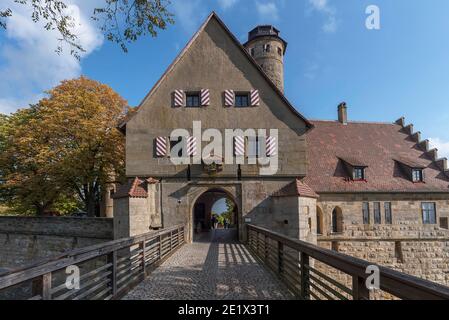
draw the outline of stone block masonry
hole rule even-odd
[[[0,268],[4,270],[12,269],[23,266],[37,260],[60,254],[67,251],[92,245],[111,240],[113,239],[113,219],[105,218],[83,218],[61,217],[0,217]]]

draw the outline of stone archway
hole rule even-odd
[[[203,190],[197,190],[196,195],[193,199],[191,209],[190,228],[191,236],[190,238],[193,242],[204,234],[209,232],[213,229],[212,220],[212,207],[217,200],[225,198],[230,200],[234,206],[234,210],[232,214],[232,218],[231,225],[236,229],[235,234],[237,239],[239,238],[238,234],[239,234],[241,222],[240,215],[240,207],[235,195],[233,193],[234,190],[220,187],[212,187],[210,188],[200,188]]]

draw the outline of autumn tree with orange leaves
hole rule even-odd
[[[124,165],[124,136],[116,129],[123,117],[128,103],[108,86],[81,76],[77,79],[65,81],[48,92],[48,97],[27,109],[21,110],[7,118],[7,125],[3,125],[7,138],[3,145],[3,151],[0,157],[1,176],[0,197],[10,205],[34,211],[38,216],[55,209],[59,203],[65,199],[78,198],[89,216],[95,216],[97,211],[102,191],[108,183],[114,182],[117,178],[123,175]]]

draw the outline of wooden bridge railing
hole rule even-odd
[[[19,270],[15,270],[0,276],[0,299],[60,300],[107,300],[120,298],[141,281],[157,266],[185,243],[185,226],[177,226],[172,228],[165,229],[130,238],[117,240],[75,250],[65,254],[35,264]],[[79,270],[79,282],[75,279],[77,271]]]
[[[312,244],[297,240],[257,226],[248,225],[248,245],[251,251],[289,287],[292,292],[300,299],[331,300],[363,300],[388,298],[393,299],[432,300],[449,300],[449,288],[444,286],[387,268],[378,266],[380,277],[379,281],[380,289],[370,292],[366,285],[366,279],[372,274],[367,272],[367,267],[372,267],[372,263],[319,247]]]

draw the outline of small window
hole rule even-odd
[[[283,48],[278,47],[278,55],[281,56],[282,56],[282,52],[283,54],[282,49]]]
[[[402,247],[402,245],[400,241],[396,241],[395,244],[395,253],[394,251],[395,257],[399,263],[403,263],[404,261]]]
[[[194,93],[186,93],[186,107],[200,107],[200,93],[196,92]]]
[[[343,231],[343,218],[341,209],[338,207],[337,207],[333,210],[332,215],[332,233],[342,233]]]
[[[269,44],[265,44],[264,47],[264,52],[270,52],[271,50],[271,45]]]
[[[413,169],[412,172],[412,181],[415,182],[423,182],[423,170],[421,169]]]
[[[364,180],[365,178],[365,169],[360,167],[356,167],[355,169],[354,167],[354,173],[353,171],[354,178],[352,179],[357,180]]]
[[[374,205],[374,223],[377,224],[381,224],[381,207],[379,202],[375,202]]]
[[[392,224],[392,215],[391,204],[390,202],[386,202],[384,205],[385,213],[385,223],[388,224]]]
[[[316,219],[317,219],[316,223],[317,229],[317,233],[318,235],[322,235],[323,233],[323,217],[321,209],[318,207],[317,206]]]
[[[441,217],[440,220],[440,228],[445,229],[449,229],[449,221],[448,217]]]
[[[254,47],[253,49],[252,47],[250,50],[250,55],[254,57],[255,51]]]
[[[338,252],[339,250],[339,242],[335,241],[332,241],[331,246],[332,251]]]
[[[436,204],[434,203],[422,203],[422,207],[423,223],[426,224],[436,224]]]
[[[369,203],[364,201],[362,210],[363,218],[363,224],[370,224],[370,218]]]
[[[236,94],[235,97],[235,106],[238,107],[248,107],[249,105],[249,96],[246,92],[245,94]]]

